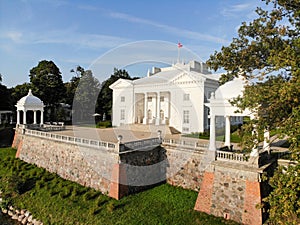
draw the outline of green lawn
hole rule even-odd
[[[0,148],[0,189],[2,189],[7,199],[10,199],[11,203],[19,208],[26,208],[37,218],[44,222],[44,224],[60,224],[64,225],[71,224],[89,224],[93,225],[100,224],[182,224],[206,224],[204,225],[237,224],[231,221],[228,221],[195,211],[193,209],[197,196],[196,192],[172,186],[165,184],[144,192],[126,197],[118,201],[110,198],[93,189],[87,188],[75,183],[62,179],[56,175],[14,158],[15,150],[10,148]]]

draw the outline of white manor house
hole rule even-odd
[[[147,76],[136,80],[119,79],[109,87],[113,90],[112,123],[113,126],[120,126],[126,124],[141,124],[168,125],[183,133],[202,132],[209,128],[209,107],[205,106],[211,95],[219,86],[218,82],[220,75],[211,73],[208,69],[206,64],[202,62],[192,61],[186,64],[182,63],[177,63],[165,68],[159,68],[153,67],[151,73],[149,70]],[[218,122],[224,121],[224,117]]]

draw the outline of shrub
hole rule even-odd
[[[96,126],[98,128],[107,128],[112,127],[112,125],[111,121],[99,121]]]

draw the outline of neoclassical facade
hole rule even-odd
[[[147,124],[160,125],[164,124],[173,127],[182,133],[201,132],[209,128],[208,114],[210,109],[203,104],[208,101],[209,96],[219,87],[218,83],[219,75],[209,72],[205,63],[194,61],[184,64],[178,63],[166,68],[153,68],[152,72],[148,72],[147,76],[136,80],[131,80],[119,79],[109,87],[113,90],[113,103],[112,122],[113,126],[119,126],[123,124]]]
[[[20,124],[27,124],[27,113],[30,111],[34,112],[33,113],[33,124],[37,124],[38,122],[37,118],[38,118],[37,114],[39,114],[39,124],[41,124],[41,126],[44,122],[44,118],[43,114],[44,110],[44,105],[42,101],[37,97],[33,95],[31,90],[29,90],[28,94],[20,99],[17,103],[16,105],[17,109],[17,125]],[[22,121],[21,120],[22,117]]]

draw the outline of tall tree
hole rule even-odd
[[[2,80],[2,76],[0,73],[0,110],[12,110],[12,106],[11,95],[10,89],[8,89],[5,85],[1,84]]]
[[[98,99],[98,104],[97,111],[101,113],[102,114],[106,113],[106,118],[109,119],[111,118],[112,108],[112,90],[108,87],[112,84],[121,78],[124,79],[128,79],[132,80],[132,79],[126,70],[125,70],[114,68],[114,72],[110,77],[109,79],[105,80],[102,84],[100,93]]]
[[[267,127],[271,129],[275,129],[283,136],[289,137],[291,155],[294,165],[286,168],[279,168],[276,172],[274,176],[270,181],[273,191],[266,200],[270,207],[270,221],[275,224],[300,224],[300,166],[299,162],[300,156],[300,43],[300,0],[287,1],[281,0],[265,0],[266,4],[271,5],[272,9],[268,11],[261,8],[257,8],[257,12],[258,18],[249,23],[243,23],[238,31],[238,37],[233,39],[230,45],[222,48],[220,52],[215,52],[210,58],[207,63],[214,69],[224,68],[227,72],[222,78],[220,82],[225,82],[240,74],[253,83],[245,89],[243,98],[238,98],[233,102],[242,109],[249,108],[258,112],[260,116],[253,123],[261,130]],[[248,143],[249,150],[252,146],[254,141],[244,141]]]
[[[73,104],[73,109],[75,113],[74,122],[83,122],[83,121],[87,122],[89,121],[94,122],[93,119],[93,115],[95,112],[96,105],[97,103],[97,99],[100,89],[100,84],[98,80],[94,77],[91,70],[87,70],[83,72],[82,71],[82,76],[78,85],[75,92]]]
[[[55,63],[51,61],[44,60],[39,62],[37,66],[32,68],[29,75],[31,84],[32,85],[33,93],[39,97],[50,110],[50,120],[55,120],[55,112],[58,105],[62,100],[65,93],[65,88],[62,79],[61,73],[59,69],[55,64]]]
[[[73,105],[73,101],[77,87],[79,83],[81,78],[84,76],[85,72],[84,68],[78,65],[76,68],[77,69],[71,69],[70,71],[71,73],[75,73],[76,75],[72,77],[70,81],[64,84],[66,89],[66,94],[64,98],[65,103],[66,103],[72,106]]]

